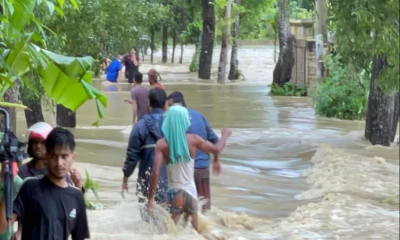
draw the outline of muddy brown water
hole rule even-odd
[[[202,218],[202,224],[208,228],[199,236],[190,226],[179,226],[162,234],[156,233],[152,227],[141,220],[135,195],[135,175],[130,178],[130,193],[127,199],[122,199],[119,192],[123,175],[121,170],[131,128],[132,114],[130,105],[123,103],[124,98],[129,98],[129,91],[132,86],[123,81],[118,84],[109,84],[101,80],[95,80],[94,85],[105,92],[108,98],[108,106],[105,110],[106,118],[102,120],[99,129],[91,126],[97,115],[94,103],[89,101],[78,112],[78,127],[72,130],[76,136],[78,160],[75,166],[83,172],[85,168],[95,180],[99,182],[101,203],[107,205],[109,209],[89,212],[89,219],[93,239],[389,239],[396,239],[399,233],[399,212],[398,205],[399,183],[399,145],[388,148],[371,145],[363,139],[364,121],[346,121],[317,117],[312,108],[310,98],[268,96],[268,85],[271,81],[273,66],[273,46],[257,47],[241,47],[240,62],[247,81],[218,85],[211,81],[201,81],[187,71],[193,48],[185,48],[185,64],[154,64],[142,63],[141,71],[145,72],[154,66],[161,72],[167,93],[180,90],[184,95],[187,105],[203,113],[219,136],[221,127],[232,127],[233,133],[222,156],[223,172],[220,177],[212,176],[212,211]],[[22,136],[26,129],[22,112],[18,112],[18,135]],[[384,199],[395,196],[392,204],[383,203]],[[49,115],[46,119],[54,125],[54,116]],[[214,77],[218,58],[214,57]],[[156,53],[157,62],[161,53]],[[220,56],[217,50],[213,56]],[[88,197],[93,200],[89,192]]]

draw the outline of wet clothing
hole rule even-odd
[[[148,88],[139,85],[131,89],[130,94],[131,92],[131,97],[133,101],[136,101],[137,107],[137,120],[138,120],[144,117],[149,111],[149,92]]]
[[[14,197],[18,195],[17,194],[23,182],[22,178],[21,178],[18,176],[17,176],[14,181],[14,186],[13,184],[14,190]],[[13,232],[13,226],[11,226],[11,230],[12,229],[10,234],[6,233],[0,233],[0,240],[10,240]],[[4,191],[4,184],[2,180],[0,180],[0,199],[2,198]],[[1,165],[0,168],[1,170]]]
[[[129,84],[130,83],[133,83],[134,77],[135,79],[136,74],[138,71],[138,66],[135,66],[134,62],[132,61],[130,56],[126,56],[124,59],[124,62],[126,74],[125,74],[128,79]],[[139,64],[139,61],[138,62]]]
[[[71,234],[73,240],[81,240],[90,238],[85,204],[82,191],[74,187],[70,186],[66,188],[62,188],[52,183],[47,176],[43,176],[26,179],[22,186],[14,202],[14,213],[18,216],[18,220],[22,222],[22,240],[49,240],[53,239],[68,240]]]
[[[122,68],[122,66],[119,60],[115,58],[114,58],[108,67],[107,66],[106,73],[106,80],[110,81],[111,82],[117,82],[118,78],[118,75]]]
[[[205,140],[214,143],[214,144],[218,142],[218,136],[215,134],[206,118],[200,113],[198,111],[188,108],[187,107],[190,117],[191,124],[187,132],[187,133],[192,134],[198,135],[199,136]],[[198,169],[209,168],[210,164],[210,155],[207,153],[202,152],[202,151],[198,149],[196,150],[195,161],[195,168]]]
[[[209,168],[204,168],[202,169],[195,169],[194,174],[195,182],[198,195],[199,196],[206,199],[207,202],[202,206],[203,211],[206,210],[210,210],[211,208],[211,200],[210,181],[210,172]]]
[[[197,192],[195,183],[194,178],[194,160],[191,158],[189,162],[185,162],[181,161],[173,165],[171,163],[167,165],[168,177],[169,188],[167,192],[167,200],[170,213],[177,213],[179,214],[187,211],[193,214],[197,213],[198,209],[197,198]],[[179,197],[183,197],[183,204],[182,209],[175,205],[176,198],[181,198]]]
[[[46,175],[48,170],[47,168],[40,169],[36,169],[35,165],[35,161],[33,159],[27,163],[23,164],[19,166],[19,170],[18,175],[23,179],[30,177],[35,177],[43,175]],[[73,186],[74,185],[69,175],[67,175],[66,178],[67,183],[68,183]]]
[[[186,135],[187,130],[190,125],[190,119],[188,111],[186,108],[178,104],[174,104],[176,105],[171,106],[164,115],[164,119],[162,127],[162,131],[165,139],[168,144],[169,150],[169,164],[166,169],[175,171],[175,167],[179,175],[183,173],[180,172],[187,169],[183,168],[187,165],[185,164],[180,165],[180,163],[187,163],[194,162],[191,158],[190,154],[187,140]],[[170,180],[169,182],[171,185],[172,183]],[[169,172],[169,177],[171,177],[170,174]],[[194,169],[194,163],[193,166]]]
[[[123,171],[125,177],[130,177],[134,171],[138,163],[140,163],[137,185],[137,193],[141,199],[147,199],[150,183],[150,176],[152,171],[156,142],[163,137],[161,129],[164,111],[160,108],[156,108],[146,115],[135,124],[130,135]],[[159,180],[155,196],[155,201],[162,204],[165,200],[165,195],[168,185],[168,180],[166,167],[163,163],[160,172]]]
[[[191,213],[192,214],[194,214],[198,212],[198,207],[197,200],[184,190],[182,189],[169,189],[167,192],[167,197],[168,207],[171,214],[175,213],[179,214],[183,213],[187,211]],[[183,197],[183,204],[182,208],[177,207],[175,204],[175,199],[182,197]]]
[[[175,164],[168,163],[167,167],[168,175],[168,185],[169,189],[179,189],[183,190],[189,194],[195,199],[197,199],[197,192],[195,183],[194,178],[194,160],[190,158],[190,161],[186,162],[181,161]],[[169,147],[170,149],[171,151],[171,147]]]

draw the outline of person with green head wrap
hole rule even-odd
[[[150,215],[153,205],[153,200],[159,177],[161,168],[164,162],[167,165],[168,179],[167,204],[175,222],[177,222],[181,214],[184,213],[187,220],[190,215],[194,229],[198,230],[197,213],[198,209],[197,198],[197,192],[194,180],[194,157],[197,149],[207,153],[212,153],[214,156],[214,161],[219,161],[218,156],[225,146],[227,140],[231,134],[230,130],[225,127],[222,131],[221,140],[215,145],[194,134],[188,134],[187,131],[190,125],[190,117],[187,109],[179,105],[174,105],[169,108],[165,114],[162,129],[164,138],[158,140],[156,146],[154,163],[150,183],[150,188],[148,198],[148,211]]]

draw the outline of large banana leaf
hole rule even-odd
[[[105,95],[91,85],[92,81],[92,75],[91,68],[94,61],[92,57],[69,57],[60,55],[40,48],[32,44],[18,44],[12,48],[3,52],[3,57],[9,70],[7,75],[0,75],[0,92],[3,94],[16,78],[9,75],[11,73],[22,75],[29,69],[31,59],[35,58],[40,63],[37,67],[43,87],[48,95],[55,103],[60,104],[74,111],[75,111],[88,100],[95,99],[98,111],[99,118],[104,118],[103,107],[107,107],[107,99]],[[30,84],[28,79],[21,77],[25,84]],[[97,120],[94,124],[98,124]]]
[[[39,67],[38,71],[40,75],[41,81],[46,92],[57,104],[61,104],[75,112],[86,100],[95,99],[100,119],[104,117],[102,106],[107,107],[107,99],[105,95],[91,85],[92,81],[92,75],[91,68],[94,61],[92,57],[85,57],[81,58],[75,57],[68,57],[56,54],[43,49],[39,51],[47,58],[49,63],[47,66]]]

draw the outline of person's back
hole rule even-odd
[[[214,154],[214,160],[218,162],[218,154],[224,148],[226,141],[230,134],[229,130],[223,129],[221,140],[216,146],[210,143],[205,141],[200,137],[196,135],[186,133],[190,125],[190,118],[187,109],[178,105],[174,105],[167,110],[162,128],[164,138],[157,141],[153,170],[151,180],[148,207],[148,211],[151,212],[152,205],[156,184],[158,182],[159,172],[164,161],[167,166],[169,182],[169,188],[167,192],[167,201],[172,217],[176,222],[179,218],[180,214],[185,213],[187,217],[191,215],[193,227],[197,230],[197,213],[198,209],[197,202],[197,192],[194,177],[194,159],[197,148],[201,149],[202,151]]]
[[[122,66],[120,62],[117,58],[114,58],[110,64],[107,68],[107,72],[106,79],[111,82],[116,82],[118,81],[119,73],[122,69]]]
[[[131,97],[133,101],[136,101],[137,107],[137,118],[138,120],[142,118],[149,112],[148,105],[148,101],[149,89],[143,86],[139,85],[134,87],[133,87],[130,92],[131,92]]]
[[[138,72],[135,77],[134,87],[131,90],[131,99],[132,99],[131,103],[133,106],[133,123],[136,123],[136,117],[138,121],[139,120],[143,118],[149,111],[149,89],[141,85],[142,84],[143,76],[140,72]]]
[[[195,110],[188,108],[187,107],[190,117],[191,124],[187,132],[187,133],[194,134],[199,136],[205,140],[207,140],[215,144],[216,143],[218,142],[218,138],[212,130],[211,127],[208,122],[203,116],[201,113]],[[208,168],[210,164],[210,157],[208,153],[204,153],[199,149],[197,149],[195,157],[195,168],[199,169]]]
[[[130,135],[126,156],[123,169],[124,176],[123,181],[123,191],[127,189],[127,183],[128,179],[133,173],[138,163],[140,163],[137,184],[137,193],[145,198],[148,194],[149,184],[149,171],[151,172],[153,167],[155,147],[157,141],[163,137],[161,129],[162,123],[164,118],[163,114],[164,114],[163,108],[166,100],[166,94],[164,90],[160,89],[151,89],[148,97],[149,101],[149,104],[152,110],[135,124]],[[161,168],[160,180],[158,184],[157,198],[157,202],[160,203],[164,202],[166,192],[168,185],[167,171],[165,165]],[[143,201],[141,197],[139,201]]]

